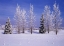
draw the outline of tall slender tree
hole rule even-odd
[[[14,19],[16,23],[16,27],[18,31],[18,33],[20,33],[21,27],[20,23],[21,25],[21,16],[20,18],[21,14],[21,10],[19,5],[17,4],[16,12],[14,16]]]
[[[24,31],[26,28],[27,21],[25,20],[27,19],[26,16],[27,15],[25,10],[23,10],[25,9],[21,10],[21,26],[24,34]]]
[[[49,34],[50,26],[50,17],[51,15],[50,6],[46,5],[44,9],[44,13],[43,11],[45,21],[44,24],[45,22],[45,27]]]
[[[30,12],[29,19],[30,27],[31,33],[32,35],[32,30],[33,30],[35,23],[34,25],[35,19],[35,17],[33,11],[33,5],[30,4]]]
[[[56,4],[56,1],[54,5],[53,4],[53,8],[54,12],[53,10],[54,20],[54,24],[56,25],[54,25],[56,33],[57,34],[59,26],[60,26],[62,22],[62,18],[60,17],[61,13],[59,7],[60,6]]]
[[[17,3],[16,14],[15,12],[14,18],[16,22],[16,26],[18,30],[18,33],[22,32],[21,31],[22,29],[23,34],[26,27],[26,11],[23,9],[21,10],[19,5]]]
[[[50,30],[54,30],[54,22],[53,24],[54,20],[53,11],[52,11],[49,19],[49,23],[50,27],[49,28]]]

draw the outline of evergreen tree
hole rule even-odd
[[[44,21],[43,14],[40,20],[40,22],[39,33],[45,33],[46,32],[44,26]]]
[[[11,34],[12,33],[11,30],[10,19],[8,17],[8,19],[5,26],[4,34]]]

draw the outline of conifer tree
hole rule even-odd
[[[40,20],[40,22],[39,33],[45,33],[46,32],[44,26],[44,21],[43,14]]]
[[[10,21],[9,16],[5,26],[4,34],[11,34],[11,32],[12,34],[11,29]]]

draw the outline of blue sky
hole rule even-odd
[[[52,9],[53,9],[53,5],[55,2],[56,1],[57,4],[59,4],[59,8],[61,12],[61,17],[64,18],[64,0],[5,0],[0,0],[0,24],[5,24],[5,23],[7,19],[7,17],[10,17],[11,21],[11,24],[14,24],[14,20],[13,19],[17,5],[18,3],[20,5],[21,9],[25,9],[28,13],[30,6],[30,2],[34,7],[34,13],[36,17],[36,21],[37,25],[35,26],[39,27],[40,20],[41,14],[42,16],[43,10],[45,5],[49,5],[51,8]],[[62,22],[63,24],[64,22],[64,21]],[[64,24],[61,25],[64,26]],[[64,20],[64,19],[63,18],[63,20]]]

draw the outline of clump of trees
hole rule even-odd
[[[52,30],[56,32],[56,36],[58,31],[58,30],[62,22],[62,18],[60,17],[61,13],[59,7],[60,6],[56,4],[56,1],[53,6],[53,10],[49,10],[52,8],[50,6],[46,5],[44,8],[43,14],[42,15],[40,19],[40,22],[39,33],[45,33],[47,30],[48,33]],[[19,35],[22,31],[22,33],[25,33],[25,31],[27,27],[27,25],[28,25],[31,33],[31,35],[35,26],[35,22],[34,24],[35,20],[35,16],[33,10],[33,5],[30,4],[30,6],[29,15],[27,13],[25,9],[21,9],[21,8],[17,3],[16,12],[14,16],[14,19],[16,24],[16,28]],[[11,31],[10,27],[11,29],[10,23],[10,19],[8,17],[8,21],[6,23],[5,27],[4,34],[6,34],[10,33],[11,35]],[[26,19],[30,18],[29,19],[29,20]],[[26,16],[28,15],[28,17]],[[27,22],[28,22],[28,23],[27,24]]]
[[[58,30],[62,22],[62,18],[60,16],[61,15],[60,9],[59,9],[59,5],[56,4],[56,1],[55,4],[53,5],[53,11],[50,10],[50,6],[47,5],[44,7],[44,12],[43,12],[44,18],[41,19],[44,19],[44,26],[47,32],[48,31],[49,34],[49,31],[54,30],[56,32],[56,35],[57,35]],[[42,28],[41,26],[40,28]],[[44,28],[42,30],[43,30]],[[42,20],[43,21],[43,20]],[[41,29],[40,30],[41,30]]]
[[[29,24],[30,27],[29,28],[31,32],[32,35],[32,31],[34,27],[34,19],[35,17],[33,11],[33,5],[30,4],[30,6],[29,17],[28,16],[29,20],[29,22],[27,25],[27,14],[25,9],[21,9],[19,5],[17,4],[16,12],[14,16],[14,19],[16,23],[16,28],[17,26],[18,33],[21,33],[22,30],[23,34],[27,26]]]
[[[18,33],[21,33],[22,32],[23,34],[26,27],[26,10],[23,9],[21,10],[19,5],[17,4],[16,12],[14,16],[14,19],[16,23],[16,27],[18,31]]]

